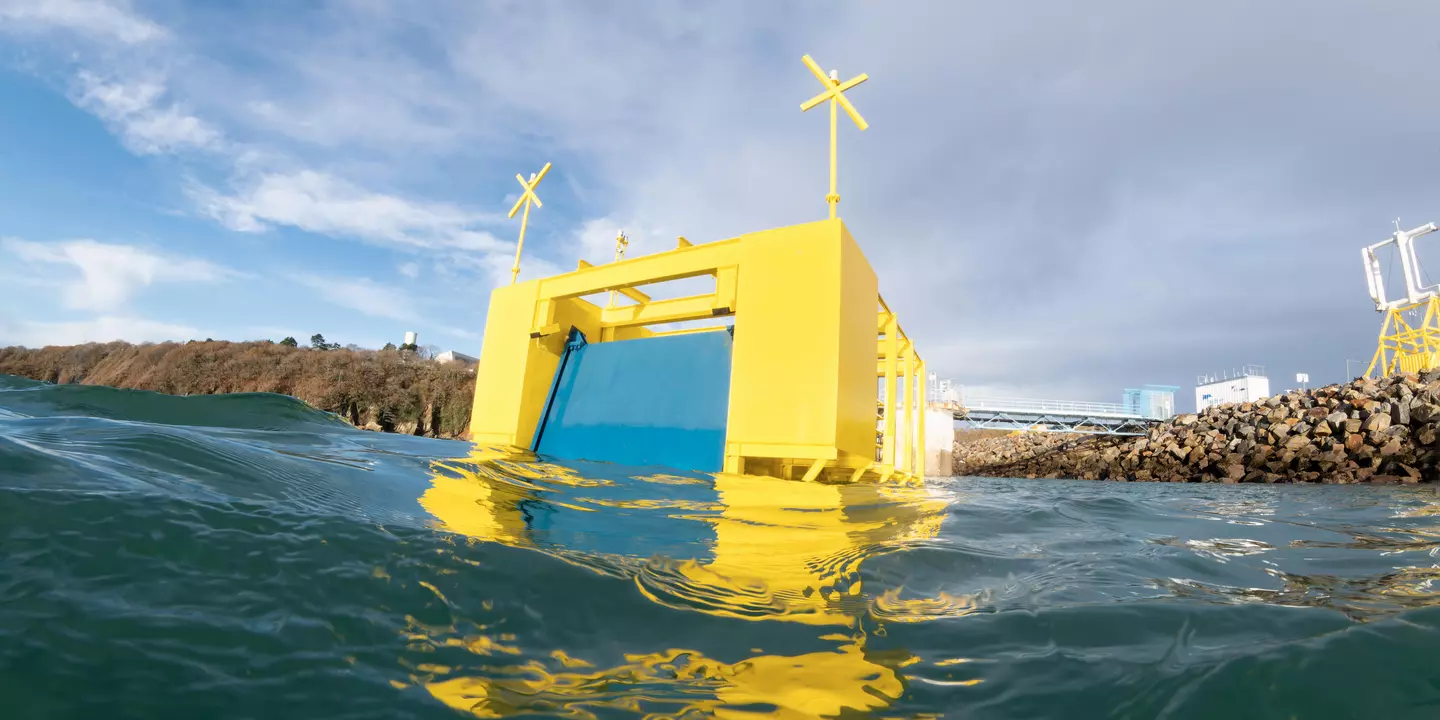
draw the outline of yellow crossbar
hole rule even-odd
[[[603,309],[601,315],[602,325],[606,327],[626,327],[704,319],[732,314],[728,308],[717,309],[718,298],[714,294],[648,302],[637,305],[618,306]]]
[[[622,263],[596,266],[540,280],[540,294],[541,299],[554,299],[580,297],[610,290],[620,290],[634,286],[658,283],[716,273],[720,268],[739,264],[740,239],[730,239],[628,259]]]

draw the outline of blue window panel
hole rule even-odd
[[[539,454],[567,459],[611,462],[632,466],[654,466],[715,473],[723,468],[733,339],[729,332],[720,331],[590,344],[575,342],[559,369],[548,410],[537,433],[533,448]]]

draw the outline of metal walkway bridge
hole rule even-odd
[[[989,398],[971,397],[955,405],[954,418],[973,428],[1035,430],[1089,434],[1126,435],[1139,435],[1163,420],[1146,416],[1122,404],[1029,399],[1021,398]]]

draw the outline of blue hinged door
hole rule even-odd
[[[715,472],[723,468],[730,383],[732,336],[727,330],[589,344],[575,332],[557,372],[548,405],[531,448],[538,453],[564,459],[603,461],[636,466],[655,465],[678,469]]]

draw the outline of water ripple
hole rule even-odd
[[[7,717],[408,718],[435,717],[1065,717],[1435,717],[1440,709],[1440,672],[1433,661],[1440,635],[1440,499],[1430,487],[1231,487],[953,478],[924,487],[806,484],[724,475],[661,473],[598,463],[561,463],[522,452],[358,431],[277,395],[173,398],[99,388],[54,387],[0,378],[0,689]]]

